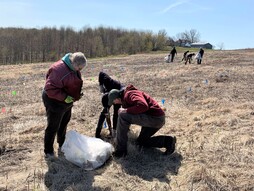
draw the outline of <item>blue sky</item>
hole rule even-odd
[[[156,33],[160,30],[165,30],[168,36],[174,37],[179,33],[194,29],[199,32],[201,41],[205,42],[209,42],[215,46],[224,44],[224,49],[254,48],[254,0],[70,0],[0,0],[0,27],[21,27],[25,28],[60,27],[73,27],[73,29],[79,30],[88,26],[93,28],[100,26],[141,31],[151,31]]]

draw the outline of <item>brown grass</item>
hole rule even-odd
[[[138,88],[147,92],[159,102],[165,98],[166,116],[166,125],[157,133],[174,135],[178,138],[177,151],[171,156],[162,156],[162,150],[155,149],[138,150],[133,142],[141,129],[137,126],[132,126],[129,136],[129,155],[123,159],[116,159],[112,158],[102,167],[93,171],[86,171],[65,160],[63,156],[49,160],[45,160],[43,154],[43,139],[46,122],[45,112],[41,97],[41,92],[45,82],[44,77],[47,70],[51,63],[46,63],[10,66],[0,66],[0,162],[0,190],[66,190],[70,191],[97,190],[129,190],[133,191],[148,190],[174,190],[178,191],[193,190],[197,191],[218,190],[237,190],[254,191],[254,185],[254,90],[254,50],[248,49],[246,50],[205,52],[205,57],[202,65],[191,64],[187,66],[180,62],[182,56],[180,52],[173,63],[164,63],[165,54],[142,54],[129,56],[88,60],[90,65],[82,72],[84,81],[84,97],[74,105],[72,118],[68,126],[68,130],[74,129],[83,134],[90,136],[94,136],[97,121],[102,108],[100,98],[97,79],[99,71],[103,69],[111,76],[125,84],[133,84]],[[108,131],[104,128],[102,132],[106,135]],[[16,91],[16,95],[12,95],[12,91]]]

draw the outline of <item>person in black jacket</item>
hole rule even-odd
[[[204,53],[204,51],[201,47],[198,53],[197,60],[197,64],[201,64]]]
[[[175,47],[173,47],[172,51],[171,49],[169,56],[170,54],[171,62],[175,61],[174,60],[175,55],[177,55],[177,52]]]
[[[194,53],[190,53],[192,54],[189,54],[186,56],[186,60],[185,65],[186,65],[188,61],[190,65],[192,61],[192,57],[196,54]]]
[[[114,89],[122,90],[124,87],[124,85],[120,83],[120,82],[113,79],[107,74],[104,72],[100,72],[99,75],[99,82],[100,92],[103,93],[102,100],[103,109],[99,117],[99,119],[96,130],[95,137],[97,138],[101,138],[101,132],[103,124],[105,120],[106,119],[108,126],[109,132],[110,130],[110,135],[111,137],[115,137],[117,123],[118,115],[118,111],[121,106],[122,105],[117,104],[113,106],[113,130],[112,129],[111,125],[110,112],[109,114],[110,107],[108,104],[108,92]]]
[[[182,61],[186,61],[187,59],[187,54],[189,53],[189,49],[188,51],[185,51],[183,55]]]

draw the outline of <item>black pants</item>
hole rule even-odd
[[[171,62],[175,61],[174,60],[175,54],[171,54]]]
[[[162,148],[166,148],[173,143],[173,137],[165,135],[157,136],[153,136],[154,134],[162,128],[165,123],[165,116],[153,116],[145,114],[139,114],[119,113],[117,128],[117,141],[116,150],[121,151],[127,151],[128,132],[131,125],[132,124],[134,124],[142,126],[141,131],[138,138],[137,139],[137,144],[142,147],[148,147],[146,148],[153,147]]]
[[[152,147],[161,148],[166,147],[173,142],[173,137],[169,136],[162,135],[158,136],[153,136],[159,129],[147,127],[142,127],[140,134],[137,140],[137,144],[140,146],[146,147],[147,148]]]
[[[69,122],[71,118],[71,110],[73,105],[72,103],[68,104],[49,98],[45,92],[43,92],[42,97],[44,105],[46,109],[47,121],[47,126],[45,131],[44,142],[44,153],[53,153],[54,151],[53,145],[54,145],[55,136],[57,135],[57,141],[59,145],[59,147],[61,147],[65,140],[67,125]]]
[[[104,115],[108,113],[110,108],[104,107],[99,117],[99,119],[96,130],[96,134],[95,136],[99,138],[100,136],[101,130],[106,117],[106,116]],[[116,104],[112,106],[114,107],[113,110],[113,129],[116,130],[117,123],[118,117],[118,111],[121,106],[120,104]]]

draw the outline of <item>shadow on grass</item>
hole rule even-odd
[[[99,172],[95,171],[87,171],[79,167],[74,165],[65,159],[64,156],[61,156],[57,158],[52,158],[46,159],[46,160],[48,167],[48,172],[46,172],[44,182],[45,182],[45,186],[51,191],[75,190],[78,191],[88,190],[90,191],[94,190],[98,191],[102,190],[101,188],[97,187],[93,187],[94,177]],[[101,168],[100,171],[101,171],[105,168]]]
[[[153,181],[154,178],[158,179],[160,182],[164,182],[169,183],[170,181],[170,175],[177,175],[178,173],[178,169],[180,168],[182,159],[183,159],[182,155],[176,152],[171,155],[162,155],[164,154],[161,150],[157,149],[151,149],[153,148],[149,149],[146,149],[139,151],[136,148],[135,150],[131,149],[132,151],[133,152],[129,152],[127,156],[123,158],[119,159],[116,160],[117,163],[121,164],[123,168],[126,173],[131,175],[138,176],[143,179],[149,181]]]

